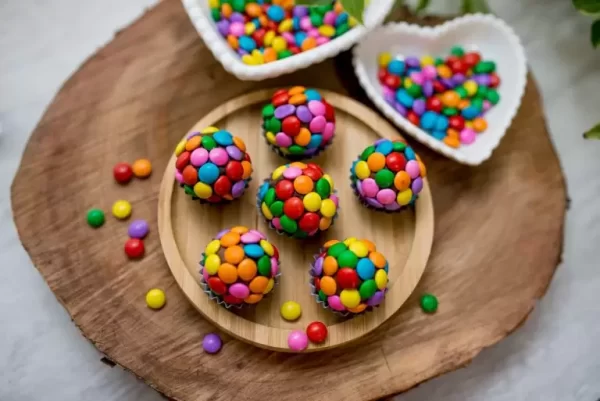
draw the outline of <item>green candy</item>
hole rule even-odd
[[[445,64],[444,59],[440,57],[436,57],[434,61],[434,64],[437,66],[444,64]]]
[[[383,169],[379,171],[378,171],[375,176],[375,180],[377,184],[380,188],[389,188],[392,184],[394,181],[395,176],[394,173],[387,169]]]
[[[421,96],[422,92],[422,89],[420,85],[414,84],[407,88],[407,93],[411,95],[413,98],[417,98]]]
[[[100,227],[104,224],[105,220],[105,216],[103,211],[101,209],[93,208],[95,209],[90,209],[87,214],[87,223],[92,227],[96,228]]]
[[[308,237],[308,235],[305,231],[298,229],[294,235],[294,238],[300,239],[304,239]]]
[[[377,286],[375,280],[371,279],[365,281],[360,285],[359,290],[360,295],[362,300],[365,300],[370,298],[375,294],[377,290]]]
[[[206,135],[202,137],[201,143],[202,147],[209,151],[216,147],[217,146],[216,141],[211,137],[213,136]]]
[[[275,108],[273,104],[269,103],[270,104],[265,105],[262,110],[262,116],[265,118],[269,118],[273,116]]]
[[[476,107],[477,109],[482,110],[483,106],[483,99],[479,97],[477,97],[471,101],[471,105],[472,107]]]
[[[456,108],[448,107],[444,107],[442,111],[443,114],[447,116],[453,116],[458,114],[458,109]]]
[[[329,183],[326,179],[322,178],[317,181],[317,182],[315,186],[316,191],[322,199],[327,199],[330,195],[331,191],[331,187]]]
[[[244,12],[245,8],[245,0],[232,0],[231,4],[234,11],[240,12]]]
[[[293,155],[303,155],[306,148],[305,147],[294,144],[295,145],[292,145],[288,148],[289,152]]]
[[[195,194],[192,187],[188,185],[184,185],[184,191],[187,195],[194,196],[195,196]]]
[[[283,215],[283,209],[284,203],[281,201],[275,201],[269,207],[271,212],[275,217],[279,217]]]
[[[310,20],[313,27],[318,27],[322,25],[323,23],[323,16],[318,14],[319,13],[312,13],[310,16]]]
[[[278,52],[278,59],[284,59],[293,55],[293,53],[289,50],[288,49]]]
[[[333,6],[329,5],[321,5],[319,6],[315,6],[313,7],[315,12],[322,16],[324,16],[327,12],[332,10],[333,8]]]
[[[438,301],[437,299],[434,295],[430,294],[425,294],[421,297],[420,301],[420,305],[423,311],[427,313],[435,313],[438,307]]]
[[[476,96],[479,97],[485,98],[487,94],[488,90],[488,88],[487,87],[483,85],[479,85],[477,89]]]
[[[342,242],[340,242],[333,245],[328,249],[327,254],[329,256],[333,256],[331,257],[338,258],[344,251],[348,250],[347,249],[346,245]]]
[[[271,262],[269,256],[265,255],[261,256],[263,257],[260,257],[257,263],[258,271],[259,275],[264,276],[270,276],[271,274]]]
[[[274,188],[269,188],[269,189],[265,195],[264,199],[262,200],[268,205],[266,206],[271,206],[275,200],[276,198],[276,193]]]
[[[486,99],[491,103],[494,105],[498,103],[500,99],[500,95],[498,93],[495,89],[489,89],[486,94]]]
[[[217,22],[221,19],[221,14],[219,9],[218,8],[214,8],[212,9],[211,10],[211,16],[214,21]]]
[[[473,72],[477,74],[486,73],[490,73],[494,71],[495,71],[496,66],[494,62],[492,61],[481,61],[473,67]]]
[[[337,257],[337,261],[340,268],[346,267],[355,268],[357,264],[358,260],[358,258],[355,253],[349,250],[345,250]]]
[[[370,155],[374,153],[375,151],[375,146],[371,145],[372,146],[367,147],[362,153],[360,157],[361,160],[366,161]]]
[[[290,234],[294,234],[298,229],[298,226],[296,221],[292,219],[285,215],[284,215],[280,217],[280,223],[284,231]]]
[[[407,145],[401,142],[393,142],[393,151],[399,152],[403,152],[405,150],[406,146]]]
[[[280,120],[274,117],[273,117],[268,120],[267,119],[266,126],[265,125],[266,130],[275,134],[280,132],[281,130],[281,125],[282,127]]]
[[[319,299],[323,302],[326,302],[327,298],[326,294],[321,290],[319,290],[318,295]]]
[[[462,99],[466,98],[468,95],[468,94],[465,88],[461,86],[462,87],[457,88],[455,91],[460,97]]]
[[[463,48],[460,46],[455,46],[451,49],[450,53],[458,57],[462,57],[465,53]]]
[[[340,36],[349,31],[349,25],[346,23],[344,23],[337,27],[336,30],[335,37],[336,37]]]

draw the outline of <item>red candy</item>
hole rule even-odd
[[[176,168],[179,170],[183,170],[190,162],[190,152],[186,151],[185,151],[179,155],[176,161]]]
[[[143,241],[140,239],[129,238],[125,243],[124,250],[127,255],[130,259],[136,259],[141,257],[144,255],[145,249]]]
[[[113,170],[113,174],[115,179],[118,183],[123,184],[128,183],[131,179],[133,175],[132,169],[130,165],[126,163],[119,163],[114,166]]]
[[[325,113],[325,117],[328,122],[332,122],[335,123],[335,111],[333,107],[323,99],[322,98],[322,103],[325,105],[326,109]]]
[[[386,166],[393,172],[397,172],[404,169],[406,165],[407,161],[403,154],[396,152],[392,152],[386,156]]]
[[[450,69],[452,70],[454,74],[465,74],[467,71],[468,67],[462,60],[458,59],[450,63],[449,64]]]
[[[275,187],[276,196],[281,200],[286,200],[292,197],[294,193],[294,188],[292,182],[291,182],[287,180],[282,180],[277,183]]]
[[[182,172],[183,179],[184,183],[188,185],[193,186],[198,182],[198,173],[195,167],[191,165],[187,165]]]
[[[304,211],[303,201],[299,198],[295,197],[291,197],[284,202],[283,213],[290,218],[295,220],[299,219],[302,215]]]
[[[465,124],[464,118],[461,116],[451,116],[449,119],[449,127],[454,129],[460,131],[464,128]]]
[[[436,93],[442,93],[446,91],[446,89],[445,87],[440,81],[436,80],[434,81],[433,82],[433,88]]]
[[[322,177],[322,173],[319,170],[312,168],[310,166],[303,170],[303,174],[307,176],[316,182],[317,181]]]
[[[419,127],[420,119],[419,117],[414,111],[410,110],[407,115],[407,119],[413,124]]]
[[[426,102],[426,106],[427,110],[435,111],[436,112],[440,113],[442,110],[443,105],[440,99],[436,97],[429,97]]]
[[[352,289],[357,288],[359,282],[359,278],[355,270],[351,268],[341,268],[337,273],[335,278],[339,286],[343,289]]]
[[[491,88],[495,88],[500,85],[500,80],[499,76],[495,73],[491,73],[493,74],[490,74],[490,86]]]
[[[211,276],[207,281],[208,285],[212,291],[219,295],[222,295],[226,293],[227,289],[227,287],[225,283],[219,278],[215,276]]]
[[[306,330],[306,333],[310,341],[314,343],[321,343],[325,341],[327,337],[328,333],[327,328],[324,323],[316,321],[309,324]]]
[[[282,124],[282,128],[283,132],[290,136],[296,136],[299,134],[301,126],[301,121],[295,116],[288,116],[283,120]]]
[[[232,184],[230,180],[225,176],[221,176],[215,181],[214,185],[214,189],[215,193],[221,196],[225,196],[231,192]]]
[[[463,62],[469,67],[474,67],[481,59],[480,55],[477,53],[471,52],[473,53],[468,53],[463,56]]]
[[[312,212],[308,212],[300,219],[299,224],[300,229],[308,233],[309,233],[319,228],[320,216]]]
[[[242,179],[243,175],[243,167],[241,163],[237,161],[230,161],[227,165],[225,171],[226,174],[229,179],[233,181],[237,181]]]
[[[281,95],[286,95],[288,94],[288,90],[286,89],[278,89],[272,96],[272,101],[273,101],[278,97]]]
[[[384,83],[387,76],[388,75],[387,70],[386,68],[380,68],[378,72],[378,78],[381,83]]]
[[[277,107],[279,106],[287,103],[289,99],[287,92],[273,97],[272,102],[275,107]]]
[[[384,80],[384,84],[393,89],[397,89],[400,85],[400,78],[395,75],[391,74],[386,76]]]
[[[227,294],[223,296],[223,301],[229,304],[239,304],[243,303],[243,299],[238,298],[231,295],[231,294]]]

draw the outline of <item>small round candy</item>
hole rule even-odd
[[[301,351],[305,350],[308,346],[308,337],[306,333],[302,331],[298,330],[293,330],[288,336],[288,345],[291,350],[296,351]]]
[[[433,313],[437,311],[438,305],[438,301],[436,297],[434,295],[430,294],[423,294],[420,300],[420,305],[423,311],[427,313]]]
[[[155,288],[148,291],[145,297],[146,303],[149,308],[157,310],[162,308],[166,302],[166,297],[164,292],[160,289]]]
[[[128,229],[128,234],[130,238],[136,238],[141,239],[145,238],[149,231],[148,223],[144,220],[134,220],[130,225]]]
[[[219,335],[214,333],[210,333],[205,335],[203,339],[202,344],[204,351],[209,354],[214,354],[219,352],[222,346],[222,341]]]
[[[87,223],[92,227],[96,228],[100,227],[104,224],[105,220],[105,216],[103,211],[101,209],[93,208],[88,211],[87,216]]]
[[[287,301],[282,304],[280,310],[281,316],[288,321],[293,321],[298,319],[301,315],[301,306],[297,302],[291,301]]]
[[[138,159],[133,163],[132,168],[133,173],[136,177],[141,178],[146,178],[150,176],[152,171],[152,167],[151,162],[147,159]]]
[[[121,184],[125,184],[129,182],[133,175],[132,167],[127,163],[122,162],[117,164],[113,167],[113,175],[116,181]]]
[[[328,333],[327,328],[325,324],[319,321],[311,322],[307,327],[306,332],[308,339],[312,342],[317,344],[322,343],[326,340]]]
[[[126,219],[130,216],[132,211],[132,207],[130,203],[128,201],[124,200],[118,200],[113,204],[112,209],[112,214],[118,219],[122,219],[120,220]]]
[[[131,238],[126,241],[124,248],[125,252],[130,259],[136,259],[141,257],[144,255],[145,249],[143,241],[140,239],[135,238]]]

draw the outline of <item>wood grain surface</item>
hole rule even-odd
[[[156,213],[161,174],[120,188],[110,177],[114,163],[150,157],[157,172],[163,171],[177,141],[201,116],[224,101],[262,86],[281,86],[300,83],[347,93],[364,102],[365,98],[355,80],[347,54],[285,77],[260,83],[239,82],[225,72],[201,42],[177,0],[167,0],[159,4],[94,55],[61,89],[31,136],[12,189],[13,212],[20,238],[37,268],[85,336],[110,358],[165,394],[177,400],[369,400],[403,391],[425,380],[465,365],[484,348],[498,342],[523,322],[547,288],[560,256],[566,200],[564,178],[547,134],[538,92],[530,78],[521,108],[509,132],[490,160],[475,168],[458,165],[413,143],[427,165],[436,216],[434,244],[427,270],[414,293],[397,314],[353,346],[316,354],[292,355],[267,351],[227,338],[222,352],[215,356],[204,355],[200,346],[203,335],[214,329],[185,298],[168,270],[156,233]],[[85,225],[85,212],[91,207],[101,207],[107,211],[118,198],[130,199],[134,207],[133,218],[146,218],[154,228],[146,242],[147,256],[139,262],[129,262],[122,251],[128,225],[110,218],[102,229],[94,230]],[[143,296],[150,287],[161,287],[167,292],[168,306],[158,314],[145,307]],[[424,315],[418,307],[418,296],[425,291],[437,294],[441,306],[434,316]]]
[[[365,106],[343,95],[321,90],[321,94],[336,109],[336,129],[335,144],[314,160],[332,177],[340,202],[340,216],[327,232],[303,242],[278,235],[271,230],[257,211],[256,194],[260,185],[279,165],[287,163],[267,146],[261,135],[262,106],[268,103],[276,89],[263,89],[233,99],[215,108],[186,132],[198,132],[211,125],[225,129],[244,140],[253,161],[253,178],[246,193],[240,200],[224,206],[201,205],[186,195],[174,179],[176,158],[173,153],[166,169],[160,191],[158,209],[159,234],[164,255],[177,283],[190,301],[204,316],[228,334],[257,346],[281,352],[291,352],[286,341],[292,330],[304,330],[312,321],[321,321],[328,325],[328,337],[323,344],[310,344],[306,352],[328,350],[354,341],[377,328],[400,308],[415,288],[425,269],[431,249],[434,230],[434,215],[431,193],[427,179],[414,208],[401,213],[389,214],[368,210],[359,203],[350,187],[349,172],[351,164],[365,148],[382,137],[392,140],[398,139],[398,133],[387,121]],[[206,246],[220,230],[241,224],[264,232],[279,250],[282,272],[277,288],[256,306],[240,309],[232,308],[228,310],[209,298],[201,286],[199,260]],[[343,240],[350,237],[366,238],[373,241],[389,262],[389,282],[385,301],[375,310],[350,319],[340,318],[316,303],[310,291],[308,273],[315,254],[325,241],[333,239]],[[302,316],[295,322],[284,321],[280,315],[280,306],[291,299],[302,306]]]

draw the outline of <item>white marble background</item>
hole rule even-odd
[[[470,366],[426,383],[398,397],[398,401],[469,401],[473,400],[500,401],[540,400],[549,401],[597,401],[600,397],[600,199],[600,142],[585,142],[580,133],[600,119],[600,50],[594,51],[589,44],[589,19],[576,13],[569,0],[490,0],[492,9],[514,27],[524,43],[531,67],[540,85],[552,137],[567,177],[571,206],[567,218],[563,264],[559,267],[548,291],[524,326],[499,344],[483,351]],[[161,400],[161,396],[128,373],[100,362],[101,355],[81,335],[32,265],[17,237],[10,209],[10,186],[29,135],[61,84],[99,47],[111,39],[115,31],[127,25],[156,0],[0,0],[0,124],[4,127],[0,137],[0,321],[0,401],[56,400],[65,401]]]

